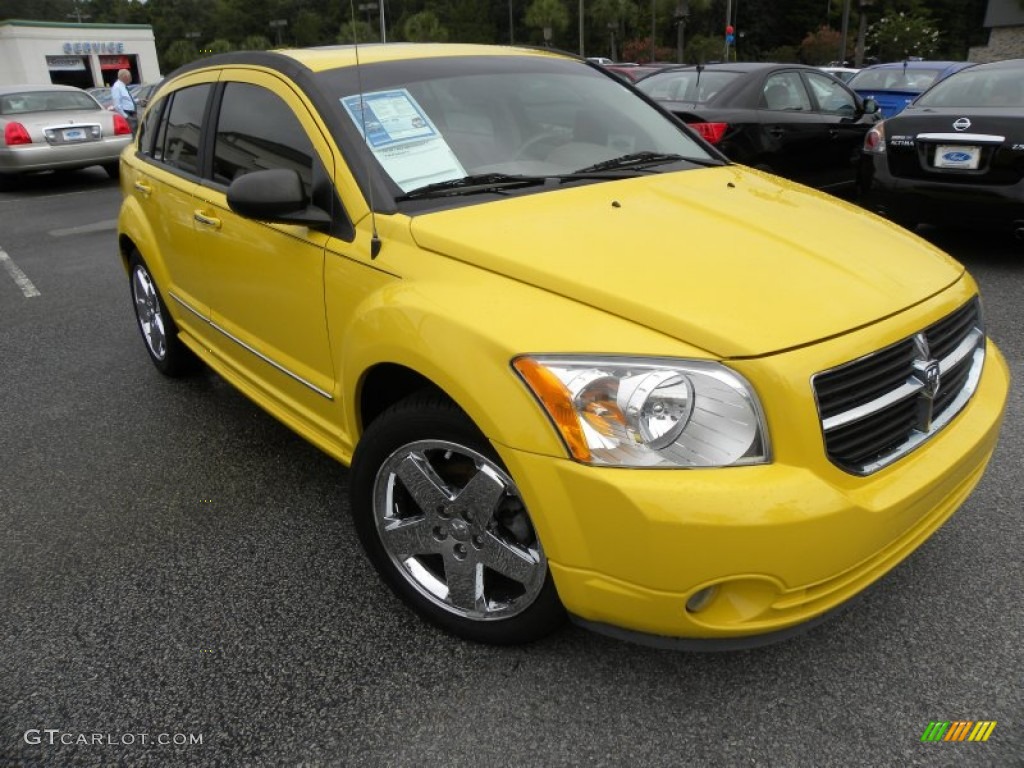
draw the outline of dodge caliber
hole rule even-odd
[[[496,643],[526,642],[571,620],[614,636],[685,647],[730,648],[781,639],[828,616],[899,563],[950,517],[979,481],[996,443],[1008,386],[1008,366],[986,335],[979,289],[961,265],[897,226],[805,187],[735,165],[651,101],[600,68],[553,52],[479,46],[393,45],[224,54],[188,65],[166,81],[122,159],[119,249],[144,347],[159,372],[178,377],[203,363],[296,432],[347,466],[354,527],[373,565],[394,592],[424,618],[461,637]]]

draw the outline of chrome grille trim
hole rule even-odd
[[[814,375],[812,382],[827,455],[832,463],[850,474],[867,475],[877,471],[910,452],[944,427],[964,408],[976,389],[984,362],[986,337],[983,329],[979,302],[975,299],[918,333],[876,352]],[[884,376],[878,380],[864,378],[876,373]]]

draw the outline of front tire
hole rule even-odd
[[[139,253],[135,251],[131,255],[129,263],[130,288],[137,324],[151,360],[156,368],[166,376],[177,377],[189,374],[198,368],[198,358],[178,339],[178,329],[165,304],[147,266]]]
[[[480,642],[509,645],[537,640],[562,624],[566,615],[556,593],[544,552],[517,487],[490,444],[462,411],[440,395],[418,394],[399,402],[369,425],[353,460],[350,488],[356,529],[370,560],[394,593],[427,620],[458,636]]]

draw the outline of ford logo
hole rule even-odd
[[[963,163],[968,161],[971,159],[971,155],[967,153],[958,151],[951,151],[953,152],[948,152],[943,155],[943,159],[949,162]]]
[[[971,127],[971,122],[967,117],[963,117],[956,120],[953,124],[954,129],[958,131],[965,131]]]

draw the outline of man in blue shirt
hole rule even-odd
[[[132,80],[130,70],[122,69],[118,71],[117,79],[111,87],[112,105],[114,110],[126,118],[134,135],[137,125],[137,107],[134,99],[126,87]]]

